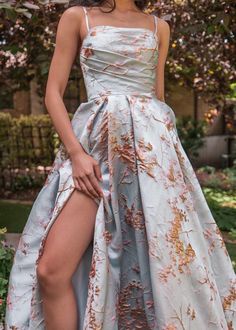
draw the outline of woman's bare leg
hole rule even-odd
[[[76,302],[71,280],[77,265],[90,242],[93,236],[95,219],[98,206],[95,201],[84,193],[77,190],[74,191],[54,222],[48,233],[43,252],[37,268],[37,274],[39,282],[41,295],[43,300],[43,306],[46,330],[76,330],[78,324]]]

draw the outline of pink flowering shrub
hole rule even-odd
[[[2,328],[5,313],[7,294],[8,283],[10,271],[11,269],[15,251],[15,249],[11,246],[7,244],[4,235],[8,229],[4,228],[0,230],[0,330]]]

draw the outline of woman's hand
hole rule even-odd
[[[78,150],[70,153],[70,157],[72,164],[72,175],[74,182],[75,186],[78,190],[82,191],[88,195],[93,198],[98,198],[103,196],[102,190],[99,184],[99,181],[102,181],[102,177],[100,169],[99,164],[96,160],[84,151]]]

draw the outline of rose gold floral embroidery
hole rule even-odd
[[[231,287],[229,289],[229,294],[223,298],[223,306],[224,310],[231,309],[229,308],[233,305],[231,304],[236,301],[236,282],[232,282]]]
[[[182,223],[186,218],[186,214],[180,209],[179,209],[175,206],[172,207],[175,216],[173,221],[172,222],[172,227],[169,233],[166,235],[166,239],[173,245],[175,249],[175,253],[173,257],[172,258],[174,262],[178,262],[178,269],[180,273],[184,273],[184,269],[183,266],[186,266],[194,260],[195,256],[195,252],[192,247],[190,243],[188,243],[186,247],[184,247],[184,243],[180,238],[180,233],[182,229]]]
[[[193,321],[196,317],[196,313],[194,309],[190,307],[192,306],[189,304],[188,307],[187,311],[187,315],[189,315]]]
[[[129,209],[128,206],[126,210],[125,219],[126,223],[133,227],[135,229],[139,230],[143,230],[145,227],[144,221],[143,214],[142,210],[136,210],[134,203],[133,203]]]
[[[133,138],[131,134],[126,134],[128,135],[122,135],[121,137],[122,143],[120,144],[118,144],[117,140],[115,137],[111,137],[110,141],[112,145],[112,151],[114,156],[118,156],[123,162],[127,163],[128,168],[132,171],[135,172],[137,171],[135,164],[135,155],[132,142],[133,140]]]
[[[112,238],[112,234],[107,230],[105,230],[104,233],[105,234],[103,234],[107,244],[109,244],[111,242]]]
[[[126,325],[125,329],[145,329],[150,330],[149,326],[148,326],[146,318],[144,309],[141,307],[141,303],[139,298],[138,298],[143,290],[142,284],[134,280],[121,290],[119,297],[119,301],[117,307],[117,312],[119,316],[119,323],[125,325]],[[132,304],[128,302],[130,296],[134,296],[136,299],[133,300]],[[130,317],[130,321],[128,321],[129,319]]]
[[[83,49],[83,55],[87,58],[88,58],[94,54],[93,51],[93,50],[94,49],[87,47]]]

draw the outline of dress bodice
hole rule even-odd
[[[80,51],[80,63],[86,88],[88,100],[104,95],[115,94],[130,94],[155,93],[155,88],[156,69],[158,54],[158,40],[156,32],[146,28],[119,27],[108,25],[98,25],[88,29],[87,34],[84,39]],[[155,23],[157,18],[155,16]]]

